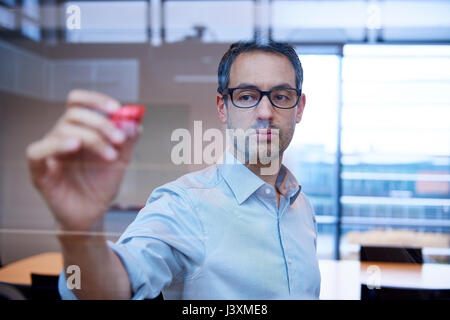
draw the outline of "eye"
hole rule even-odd
[[[282,95],[279,94],[275,96],[275,99],[279,101],[283,101],[284,100],[289,99],[289,97]]]
[[[272,100],[281,103],[287,103],[295,99],[295,95],[296,93],[295,91],[287,90],[278,90],[274,92],[272,92],[272,97],[271,95]]]
[[[240,98],[240,100],[246,101],[250,101],[248,100],[255,99],[250,95],[242,95]]]
[[[249,92],[240,92],[238,96],[238,100],[244,102],[249,102],[254,101],[258,99],[257,93]]]

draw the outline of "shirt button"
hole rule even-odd
[[[270,188],[266,188],[265,191],[266,194],[270,194],[271,192]]]
[[[289,257],[287,260],[288,264],[292,264],[292,261]]]

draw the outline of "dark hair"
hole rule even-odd
[[[233,43],[221,59],[218,69],[218,92],[221,93],[227,88],[230,77],[230,72],[232,64],[238,55],[245,52],[260,51],[281,54],[288,58],[294,68],[296,85],[297,89],[301,89],[303,80],[303,69],[299,58],[296,52],[292,46],[286,43],[271,41],[264,43],[260,43],[252,41],[250,42],[242,41]]]

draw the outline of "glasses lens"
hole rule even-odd
[[[232,97],[234,104],[235,104],[239,107],[246,108],[256,105],[260,98],[260,94],[257,90],[251,89],[237,89],[233,91],[233,95]]]
[[[295,106],[298,100],[298,94],[296,90],[290,89],[280,89],[272,91],[272,92],[270,97],[272,101],[277,107],[282,108],[291,108]]]

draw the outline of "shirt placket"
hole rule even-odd
[[[282,196],[280,196],[280,204],[278,209],[277,207],[277,224],[278,236],[283,257],[286,273],[286,277],[289,295],[291,292],[292,276],[292,261],[289,255],[289,251],[287,245],[287,241],[285,233],[281,222],[285,212],[288,207],[288,200]]]

